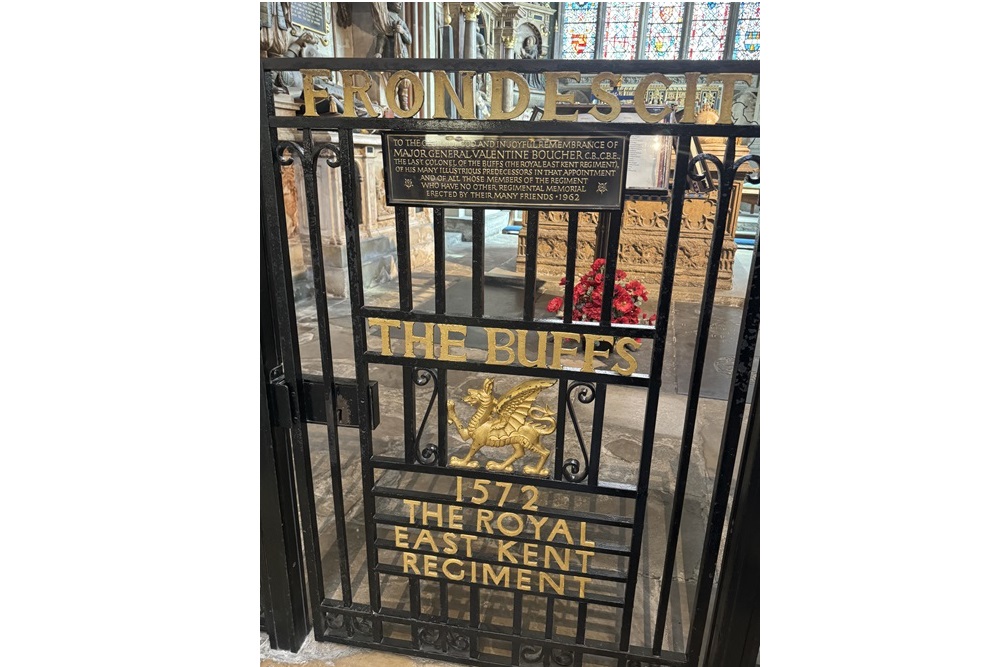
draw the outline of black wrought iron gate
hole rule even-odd
[[[262,197],[270,295],[278,334],[277,365],[265,369],[274,427],[291,439],[312,625],[319,638],[472,664],[700,665],[732,479],[744,424],[759,325],[759,237],[753,252],[739,325],[704,525],[687,526],[684,512],[726,225],[735,182],[753,156],[736,159],[737,139],[759,136],[759,126],[668,123],[587,123],[276,115],[270,73],[283,70],[456,71],[469,67],[466,61],[406,60],[268,59],[262,63],[261,138]],[[472,208],[470,275],[456,282],[448,274],[444,207],[432,207],[433,277],[416,284],[411,259],[410,207],[395,206],[397,293],[365,286],[362,228],[355,146],[358,131],[590,136],[659,135],[675,139],[676,163],[668,189],[624,189],[625,200],[660,201],[669,204],[654,323],[612,324],[615,279],[602,281],[599,322],[574,321],[570,307],[558,317],[536,312],[539,212],[527,214],[521,312],[490,312],[485,261],[484,207]],[[681,365],[668,337],[683,210],[692,177],[708,170],[716,206],[693,346]],[[324,248],[318,180],[338,174],[350,304],[327,299],[330,256]],[[312,303],[295,300],[284,208],[282,167],[296,167],[308,226],[306,275],[311,277]],[[759,62],[573,62],[581,72],[655,73],[682,80],[684,72],[757,74]],[[573,303],[574,278],[587,270],[577,259],[581,211],[567,209],[564,303]],[[605,276],[617,275],[623,211],[620,206],[605,217]],[[568,340],[591,352],[603,339],[614,344],[602,367],[561,364]],[[667,355],[671,364],[690,368],[676,403],[660,402]],[[551,61],[476,61],[477,71],[545,72]],[[724,137],[723,155],[691,155],[692,138]],[[677,443],[658,433],[658,423],[677,418],[682,425]],[[318,343],[318,368],[302,361],[303,342]],[[696,559],[680,566],[682,533]]]

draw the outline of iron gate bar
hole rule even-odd
[[[537,255],[538,237],[538,209],[529,209],[527,214],[526,227],[525,262],[524,294],[523,301],[523,321],[533,321],[535,316],[536,292]]]
[[[449,315],[416,311],[408,312],[386,307],[366,306],[360,309],[364,317],[375,317],[391,319],[404,319],[416,322],[443,324],[456,324],[475,327],[498,327],[515,325],[522,329],[548,332],[555,331],[585,334],[598,334],[616,336],[629,336],[637,338],[650,338],[655,332],[654,326],[599,323],[578,321],[570,323],[565,323],[554,320],[538,320],[528,321],[458,315]]]
[[[759,554],[760,485],[759,452],[760,427],[759,416],[759,372],[754,381],[751,407],[748,416],[737,481],[737,490],[731,511],[731,518],[727,531],[727,544],[736,545],[727,549],[722,563],[718,597],[713,614],[712,631],[705,663],[707,667],[750,667],[755,664],[759,646],[759,603],[760,599]]]
[[[532,571],[556,573],[562,573],[570,575],[585,575],[590,578],[619,583],[625,583],[625,577],[619,572],[600,568],[590,569],[586,572],[566,570],[537,565],[530,567]],[[437,553],[431,549],[424,549],[412,547],[397,547],[393,539],[380,538],[375,542],[379,549],[404,553],[412,553],[433,555]],[[496,564],[497,561],[486,558],[464,556],[463,560],[476,563]],[[503,588],[508,592],[513,589]],[[580,598],[570,598],[576,601]]]
[[[473,234],[471,267],[472,273],[472,317],[479,319],[483,318],[485,307],[485,228],[485,209],[480,207],[472,208],[472,230]]]
[[[486,365],[481,362],[462,362],[389,356],[383,356],[376,352],[365,352],[361,356],[366,363],[429,367],[437,369],[448,369],[478,371],[486,371],[502,375],[531,376],[536,377],[557,378],[564,376],[565,372],[543,367],[538,368]],[[648,386],[650,375],[636,372],[629,376],[623,376],[615,373],[598,371],[587,372],[581,371],[571,371],[574,378],[596,383],[601,382],[609,384],[633,386]]]
[[[320,219],[316,164],[324,151],[333,152],[336,158],[334,163],[327,157],[328,166],[343,166],[343,155],[331,144],[314,145],[311,129],[303,131],[303,144],[298,154],[305,183],[305,198],[313,278],[313,282],[321,356],[325,414],[335,415],[335,379],[332,362],[332,345],[327,298],[325,263],[322,251],[323,246]],[[330,462],[331,486],[335,507],[345,508],[342,483],[338,423],[338,419],[326,419],[327,443]],[[350,604],[353,598],[350,571],[345,512],[334,512],[340,566],[341,588],[345,603]],[[283,145],[296,146],[291,142],[278,142],[279,155]]]
[[[719,191],[706,271],[687,398],[674,492],[672,499],[663,570],[654,632],[653,647],[657,650],[662,646],[667,607],[676,557],[691,453],[701,392],[701,385],[713,311],[724,236],[736,171],[735,160],[735,138],[728,138],[726,145],[723,164],[712,156],[698,155],[692,161],[691,168],[707,157],[715,163],[720,175]],[[707,574],[702,571],[699,576],[703,578]]]
[[[624,133],[634,135],[655,135],[662,134],[676,136],[689,142],[693,136],[714,137],[759,138],[759,125],[709,125],[619,122],[609,123],[614,128],[608,128],[597,123],[557,121],[535,121],[550,124],[545,131],[533,130],[539,137],[546,133],[592,135],[612,134],[617,136]],[[354,118],[338,116],[277,116],[270,119],[269,124],[275,128],[304,129],[327,129],[333,124],[338,128],[358,130],[413,130],[413,120],[394,118]],[[465,133],[516,134],[525,132],[526,121],[506,121],[443,119],[419,119],[421,130],[430,133]]]
[[[502,507],[469,501],[459,501],[455,499],[454,494],[449,494],[376,486],[373,492],[375,496],[400,499],[416,499],[461,507],[478,508],[501,511]],[[534,515],[585,521],[606,525],[625,528],[632,528],[632,522],[631,517],[575,510],[562,510],[558,512],[541,509],[531,510]]]
[[[324,598],[322,566],[319,554],[318,534],[309,450],[305,422],[300,419],[301,411],[302,383],[295,310],[292,294],[290,263],[284,222],[285,216],[283,200],[278,194],[282,192],[281,175],[276,166],[276,156],[272,148],[277,145],[277,131],[267,123],[274,112],[274,101],[268,73],[261,71],[261,134],[260,141],[262,180],[261,193],[266,224],[267,257],[271,272],[275,312],[279,334],[279,347],[283,376],[292,393],[293,420],[290,429],[298,490],[308,589],[314,628],[322,627],[324,619],[319,606]]]
[[[521,633],[520,638],[521,643],[560,649],[569,648],[583,653],[597,656],[632,660],[651,665],[667,665],[671,667],[690,667],[683,654],[665,651],[659,656],[653,655],[645,650],[638,650],[630,654],[624,655],[616,649],[614,643],[592,640],[591,644],[576,646]],[[382,613],[388,622],[405,625],[417,623],[422,626],[447,631],[467,632],[470,628],[453,619],[448,624],[428,619],[415,620],[409,617],[409,612],[390,608],[385,608]],[[379,646],[353,637],[351,643],[406,654],[434,658],[433,654],[413,650],[409,645],[389,638]],[[478,635],[483,638],[509,643],[513,642],[510,630],[495,630],[490,626],[480,626]],[[323,602],[323,611],[366,617],[372,613],[362,605],[357,605],[355,609],[342,608],[328,602]],[[465,664],[478,665],[482,663],[458,654],[448,653],[445,658],[449,661]]]
[[[412,526],[436,532],[450,532],[458,530],[447,527],[410,521],[406,516],[394,515],[376,512],[375,517],[376,522],[391,526]],[[594,540],[595,545],[587,548],[597,553],[628,557],[632,554],[627,547],[621,547],[601,541]],[[464,528],[457,532],[467,535],[472,535],[489,539],[500,539],[494,533]],[[512,536],[502,535],[504,540],[529,543],[537,543],[536,538],[517,535]],[[563,542],[550,539],[547,544],[555,546],[578,546],[571,542]]]
[[[589,491],[613,497],[635,498],[637,494],[636,488],[627,485],[608,482]],[[371,460],[373,466],[378,468],[400,470],[415,472],[430,471],[430,469],[420,470],[400,459],[386,456],[374,456]],[[558,480],[533,477],[529,479],[533,486],[579,492],[585,490],[580,484]],[[501,481],[505,482],[514,479],[525,479],[524,477],[508,473],[477,469],[475,473],[476,477],[496,481]],[[443,467],[432,471],[436,474],[456,477],[469,475],[468,470]]]
[[[372,429],[366,392],[359,392],[359,440],[362,464],[361,468],[363,501],[364,507],[370,607],[374,614],[372,622],[372,637],[375,642],[382,642],[382,626],[378,616],[382,609],[379,577],[375,569],[378,563],[378,551],[373,544],[377,536],[374,521],[375,504],[371,489],[375,486],[373,468],[364,464],[373,458]],[[368,365],[364,358],[367,342],[366,331],[360,309],[364,304],[360,230],[360,221],[355,218],[358,213],[353,206],[343,205],[345,230],[350,239],[346,246],[349,275],[349,285],[352,307],[352,333],[354,345],[356,378],[359,386],[367,386],[369,380]],[[345,204],[355,202],[357,180],[355,171],[353,131],[348,129],[340,129],[339,134],[341,154],[347,158],[341,168],[342,184],[342,197]]]
[[[563,293],[563,311],[562,320],[563,324],[572,324],[574,297],[575,273],[579,212],[575,210],[566,212],[568,232],[566,256],[565,281]],[[559,388],[557,408],[558,416],[556,439],[556,449],[554,457],[554,479],[559,480],[564,476],[565,423],[568,400],[568,379],[564,377],[559,379]],[[630,334],[633,337],[641,337]]]
[[[721,540],[728,502],[730,484],[734,470],[738,445],[759,330],[759,271],[760,241],[759,236],[754,250],[750,276],[740,329],[739,341],[727,406],[715,483],[710,506],[708,523],[699,572],[701,573],[697,586],[695,611],[693,615],[687,654],[698,656],[700,652]],[[755,407],[757,398],[755,393],[754,397]]]
[[[682,141],[676,157],[674,178],[668,223],[666,244],[662,268],[653,347],[650,364],[650,380],[646,399],[639,471],[636,485],[637,493],[634,513],[631,552],[638,555],[641,551],[656,422],[668,323],[679,241],[685,191],[687,187],[687,172],[690,155],[689,141]],[[626,652],[630,649],[631,626],[639,561],[637,557],[629,560],[627,583],[619,649]]]

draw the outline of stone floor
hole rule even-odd
[[[734,288],[716,298],[682,516],[680,546],[672,581],[665,649],[683,650],[698,573],[698,569],[740,319],[740,307],[751,255],[749,250],[738,250],[736,255]],[[640,559],[636,599],[650,602],[637,605],[632,628],[633,643],[648,642],[652,635],[652,618],[661,583],[666,534],[676,481],[676,471],[700,296],[680,295],[671,303],[667,346],[656,423],[647,522]],[[603,481],[634,483],[638,468],[645,389],[613,385],[608,388],[600,476]],[[341,428],[339,434],[348,534],[349,567],[356,600],[367,602],[364,526],[357,430]],[[326,595],[340,598],[339,554],[335,542],[327,427],[313,424],[308,428]],[[450,664],[353,648],[309,639],[298,654],[270,650],[262,635],[261,664],[354,665],[439,665]],[[402,448],[402,388],[400,367],[388,365],[370,366],[371,379],[379,381],[381,421],[373,433],[374,452],[398,455]],[[447,249],[448,312],[461,312],[468,305],[471,270],[471,244],[459,242],[457,233]],[[335,376],[355,377],[348,300],[329,300]],[[297,304],[303,371],[321,374],[315,305],[305,300]],[[520,317],[522,292],[518,287],[487,284],[486,315]],[[501,235],[487,239],[486,272],[503,271],[513,265],[517,237]],[[510,594],[483,589],[483,621],[509,625]],[[433,267],[414,268],[414,304],[433,304]],[[383,576],[383,604],[405,608],[409,598],[403,577]],[[589,497],[548,498],[591,510],[631,514],[631,501],[606,501],[596,506]],[[613,608],[589,618],[587,638],[613,638],[617,629]],[[398,287],[394,281],[365,290],[367,305],[398,306]],[[483,381],[477,374],[449,371],[449,398],[461,397],[468,386]],[[376,470],[377,484],[398,487],[419,483],[407,473]],[[542,283],[537,316],[548,316],[544,307],[551,295],[562,294],[555,280]],[[433,613],[437,604],[437,584],[428,581],[422,588],[423,611]],[[581,405],[577,407],[582,432],[589,433],[593,408]],[[625,568],[626,559],[608,555],[601,567]],[[436,422],[432,413],[423,441],[437,441]],[[429,396],[417,388],[418,420]],[[449,448],[462,452],[465,445],[452,432]],[[620,534],[607,536],[615,541],[627,540],[628,529],[613,529]],[[567,453],[580,446],[567,436]],[[567,614],[566,622],[575,625],[575,615]],[[641,355],[640,370],[649,364]],[[533,622],[526,612],[526,628]],[[509,380],[499,375],[504,388]]]

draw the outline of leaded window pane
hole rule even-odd
[[[729,3],[713,3],[693,3],[693,10],[687,58],[694,60],[722,60],[725,55],[725,41],[730,7]]]
[[[609,59],[632,59],[636,57],[640,3],[634,2],[607,2],[605,6],[605,18],[602,57]]]
[[[741,4],[739,12],[732,58],[742,60],[760,60],[760,2],[746,2]]]
[[[593,59],[595,55],[596,43],[596,31],[598,12],[598,2],[575,2],[566,4],[563,15],[563,32],[561,54],[564,59]]]
[[[684,2],[652,2],[648,4],[645,56],[648,59],[668,59],[672,60],[678,58],[682,31]]]

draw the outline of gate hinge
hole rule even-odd
[[[270,379],[268,387],[269,404],[271,408],[271,418],[273,426],[280,428],[290,428],[292,424],[291,390],[285,382],[283,375]]]

